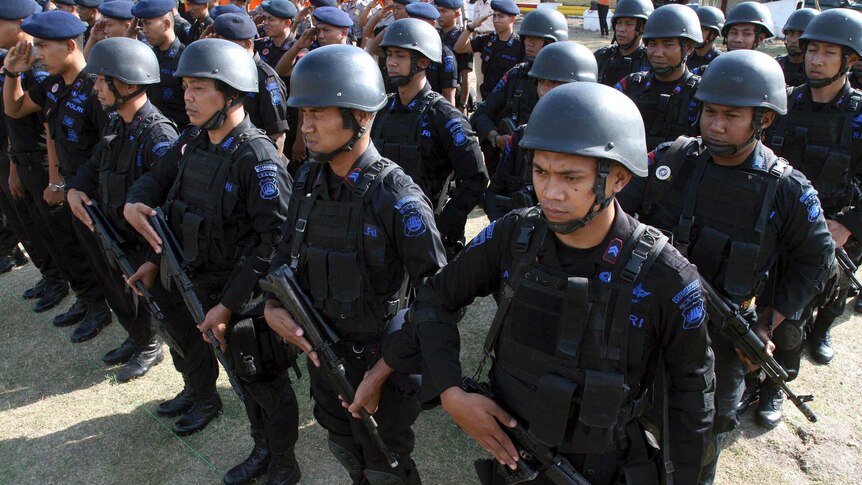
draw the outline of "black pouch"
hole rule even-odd
[[[360,305],[356,304],[363,294],[361,286],[362,276],[359,272],[357,253],[353,252],[339,252],[331,251],[328,256],[328,273],[330,301],[327,305],[327,310],[332,315],[336,315],[342,319],[348,319],[360,315]]]
[[[238,322],[232,326],[228,339],[229,344],[228,348],[231,355],[236,375],[243,380],[250,382],[260,382],[264,370],[254,322],[251,318],[246,318]]]
[[[529,432],[539,442],[550,447],[555,447],[561,444],[565,437],[566,427],[561,425],[569,420],[571,413],[572,401],[577,383],[564,377],[554,374],[546,374],[540,378],[536,393],[536,404],[529,422]]]
[[[626,392],[626,386],[622,374],[588,370],[585,377],[584,388],[578,419],[567,447],[559,451],[583,454],[602,454],[612,450],[614,446],[614,437],[615,429]]]

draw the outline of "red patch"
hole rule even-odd
[[[654,165],[655,161],[655,155],[654,151],[650,151],[648,154],[648,166],[650,166]]]
[[[615,264],[621,252],[623,244],[622,240],[618,238],[613,238],[610,242],[603,255],[603,260],[611,264]]]

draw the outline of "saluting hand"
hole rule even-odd
[[[308,340],[304,338],[304,330],[298,325],[297,325],[290,315],[281,305],[277,300],[268,300],[265,306],[264,315],[266,321],[270,328],[283,338],[286,342],[295,346],[308,355],[316,367],[320,367],[320,362],[317,353],[313,348]]]
[[[21,40],[8,50],[7,54],[4,61],[4,68],[15,73],[21,73],[27,71],[35,63],[35,56],[32,45],[27,41]]]
[[[492,14],[490,14],[480,17],[472,22],[471,25],[472,29],[476,29],[492,16]]]
[[[162,241],[149,222],[148,216],[154,216],[156,213],[154,209],[142,203],[135,203],[133,204],[127,203],[124,207],[123,215],[126,220],[137,232],[143,236],[157,254],[161,254],[162,250],[161,247]]]
[[[518,453],[510,439],[502,429],[500,424],[510,427],[516,426],[516,421],[492,400],[480,394],[474,393],[469,393],[458,387],[452,387],[441,393],[441,401],[444,408],[456,424],[477,441],[484,449],[490,453],[502,464],[513,470],[517,469]]]
[[[67,192],[66,199],[70,209],[75,216],[83,223],[87,226],[90,231],[94,231],[94,224],[84,208],[84,204],[89,206],[92,205],[92,200],[88,197],[86,193],[73,189],[71,189]]]

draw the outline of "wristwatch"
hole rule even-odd
[[[48,189],[52,192],[63,192],[66,186],[65,183],[61,184],[48,183]]]
[[[13,78],[17,78],[22,74],[11,71],[4,66],[2,68],[2,74],[7,77]]]
[[[466,27],[467,30],[472,33],[473,32],[475,32],[476,28],[472,26],[473,25],[468,23]]]

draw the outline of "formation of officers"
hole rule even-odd
[[[829,332],[851,294],[833,256],[841,247],[858,261],[862,226],[858,169],[862,151],[862,100],[853,66],[862,60],[862,14],[848,9],[795,11],[783,28],[787,55],[773,59],[755,49],[776,32],[766,7],[746,1],[728,11],[671,4],[655,9],[648,0],[620,0],[612,20],[615,41],[594,53],[568,39],[567,19],[553,9],[532,10],[514,32],[519,9],[511,0],[492,0],[492,15],[461,22],[462,0],[410,1],[267,0],[250,13],[242,0],[210,9],[207,0],[189,0],[183,17],[174,0],[54,0],[55,11],[29,0],[5,0],[0,11],[3,116],[0,189],[4,224],[1,271],[26,263],[19,240],[43,278],[24,294],[37,313],[52,309],[72,291],[76,301],[52,321],[58,327],[75,325],[72,342],[90,340],[116,316],[129,337],[103,357],[121,383],[141,376],[163,359],[163,339],[185,384],[176,397],[158,405],[158,414],[177,418],[172,431],[183,436],[202,429],[221,412],[217,361],[205,335],[211,331],[239,376],[254,446],[248,458],[228,471],[223,482],[289,484],[314,475],[313,463],[297,463],[298,407],[289,373],[298,351],[307,354],[315,419],[328,431],[328,447],[355,484],[419,484],[412,427],[422,408],[440,404],[493,458],[476,462],[482,484],[512,483],[524,455],[505,430],[517,425],[542,446],[564,457],[592,484],[713,483],[723,435],[751,405],[758,425],[773,429],[782,419],[783,393],[736,350],[706,306],[706,281],[742,317],[793,380],[806,346],[815,362],[827,365],[834,355]],[[285,265],[294,272],[302,290],[339,338],[333,347],[357,396],[345,403],[320,366],[321,356],[280,300],[260,288],[260,278]],[[465,383],[457,322],[474,298],[491,294],[498,305],[483,348],[490,372],[475,371],[484,393]],[[162,208],[206,315],[196,322],[161,263],[163,244],[148,219]],[[135,271],[124,277],[105,254],[86,206],[100,208]],[[493,221],[469,242],[464,238],[467,216],[479,204]],[[375,416],[382,440],[397,460],[388,460],[358,419],[362,407]],[[132,287],[138,281],[148,288],[164,313],[157,319]],[[242,371],[248,355],[261,360],[256,371]],[[560,483],[540,467],[536,483]],[[474,90],[467,75],[475,68],[480,82]]]

